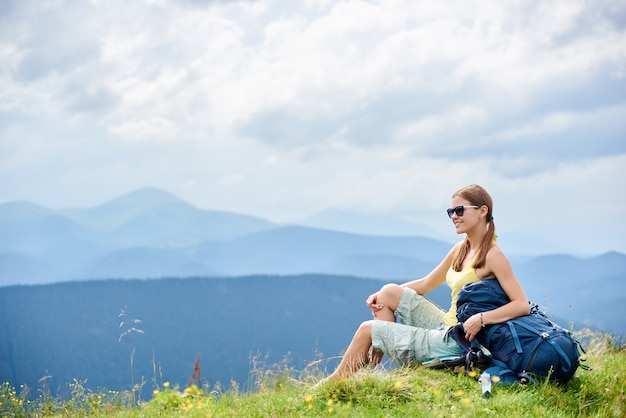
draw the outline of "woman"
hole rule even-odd
[[[524,292],[503,252],[495,241],[495,228],[492,215],[492,199],[485,189],[477,185],[470,185],[455,192],[452,197],[452,208],[447,211],[458,234],[465,234],[465,239],[454,246],[440,264],[425,277],[399,285],[395,284],[386,284],[377,292],[367,298],[366,304],[372,311],[374,320],[365,321],[359,327],[337,369],[330,375],[329,379],[346,378],[368,364],[379,364],[384,354],[401,365],[421,362],[440,357],[462,355],[462,350],[450,335],[449,331],[456,322],[456,304],[458,293],[465,284],[488,278],[496,277],[511,302],[493,310],[474,315],[463,323],[466,338],[471,341],[485,325],[499,323],[529,313],[529,304]],[[447,313],[423,296],[445,281],[451,289],[451,304]]]

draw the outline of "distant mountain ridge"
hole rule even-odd
[[[81,209],[50,209],[25,201],[0,204],[0,286],[57,282],[75,280],[181,277],[230,277],[259,274],[297,275],[302,274],[336,274],[400,282],[423,276],[436,266],[449,250],[451,244],[429,237],[410,235],[367,235],[302,225],[280,225],[249,215],[200,209],[160,189],[148,188],[135,191],[93,208]],[[569,320],[592,323],[597,316],[607,329],[623,330],[620,319],[626,316],[626,254],[608,253],[596,257],[580,258],[562,254],[518,258],[509,256],[515,272],[531,299],[541,304],[545,301],[548,310]],[[597,315],[608,306],[624,315]],[[402,228],[403,222],[390,222],[396,228]],[[339,213],[340,219],[346,219],[347,213]]]
[[[264,273],[292,274],[312,272],[336,272],[334,265],[340,265],[345,272],[349,258],[377,255],[402,256],[415,263],[415,254],[420,254],[420,260],[431,262],[444,255],[450,244],[420,237],[388,237],[366,236],[294,225],[280,225],[248,215],[199,209],[168,193],[154,188],[146,188],[127,194],[102,205],[86,209],[49,209],[27,202],[11,202],[0,206],[0,285],[37,283],[100,278],[134,278],[199,275],[234,275]],[[29,268],[27,260],[43,268]],[[372,276],[377,277],[385,272],[373,271]]]
[[[253,216],[220,211],[200,209],[169,193],[156,188],[144,188],[124,195],[107,203],[88,209],[69,209],[57,211],[67,218],[100,234],[99,239],[104,239],[117,247],[121,245],[134,246],[177,247],[198,244],[206,241],[229,239],[275,227],[273,223]]]
[[[416,224],[405,220],[393,218],[379,214],[358,214],[348,211],[329,208],[315,214],[299,222],[300,225],[316,228],[327,229],[357,234],[364,234],[362,224],[368,224],[368,235],[397,236],[420,236],[434,238],[438,237],[439,234],[426,226]]]

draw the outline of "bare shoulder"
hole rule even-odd
[[[507,260],[507,258],[500,246],[497,244],[493,244],[492,246],[487,253],[487,260],[491,259],[491,260],[495,261],[502,260]]]
[[[492,273],[496,274],[502,273],[502,269],[509,270],[511,269],[511,267],[508,259],[499,245],[495,244],[489,249],[486,258],[486,266]]]

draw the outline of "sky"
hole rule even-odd
[[[626,2],[607,0],[502,1],[496,0],[423,1],[419,0],[352,1],[50,0],[3,0],[0,4],[0,203],[23,199],[52,208],[93,207],[141,187],[159,187],[199,207],[254,215],[276,222],[295,222],[330,208],[406,219],[454,235],[445,211],[455,190],[472,182],[483,185],[493,197],[495,221],[499,234],[514,233],[547,240],[566,251],[593,254],[626,250],[623,210],[626,206]]]

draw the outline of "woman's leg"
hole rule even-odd
[[[364,321],[357,330],[349,346],[338,367],[329,377],[331,379],[350,376],[367,364],[379,364],[385,353],[376,349],[372,349],[372,327],[373,321]],[[377,303],[385,305],[383,309],[373,313],[374,319],[395,322],[395,317],[394,313],[398,305],[403,292],[404,288],[396,284],[385,284],[378,293]]]
[[[392,322],[396,322],[395,311],[399,304],[402,295],[405,288],[402,287],[396,284],[386,284],[378,291],[377,303],[384,305],[383,309],[373,313],[375,319],[388,321]]]
[[[384,305],[383,309],[373,313],[374,319],[381,320],[392,322],[396,322],[395,311],[399,304],[404,288],[396,284],[386,284],[379,291],[377,299],[377,303]],[[372,346],[371,351],[370,363],[375,365],[380,363],[384,357],[384,353]]]
[[[331,379],[348,377],[353,374],[365,365],[369,363],[369,353],[372,341],[372,320],[362,323],[357,330],[346,352],[337,368],[329,377]]]

